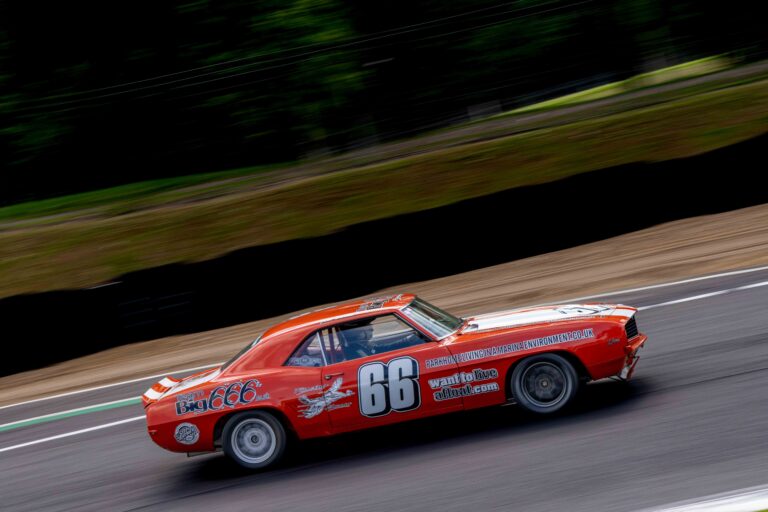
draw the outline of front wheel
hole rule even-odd
[[[222,436],[222,448],[226,455],[242,466],[249,469],[263,469],[276,463],[283,455],[287,442],[286,432],[281,422],[271,414],[261,411],[246,411],[234,415],[225,425]]]
[[[519,404],[530,411],[541,414],[553,413],[560,410],[570,403],[578,392],[579,382],[578,374],[571,363],[561,356],[554,354],[542,354],[527,358],[518,364],[511,376],[511,386],[512,394]]]

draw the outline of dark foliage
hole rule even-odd
[[[512,3],[495,0],[353,2],[342,0],[246,0],[100,1],[4,0],[0,10],[0,205],[139,180],[296,159],[312,155],[343,151],[401,137],[638,73],[716,53],[732,53],[748,59],[759,59],[767,49],[763,7],[745,0],[722,2],[666,0],[520,0]]]

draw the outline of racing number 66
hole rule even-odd
[[[392,411],[402,412],[418,408],[420,404],[420,392],[418,380],[418,362],[411,357],[400,357],[392,360],[386,364],[379,362],[368,363],[361,366],[358,371],[358,391],[360,412],[365,416],[372,417],[384,415]]]

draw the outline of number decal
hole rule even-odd
[[[410,358],[401,358],[390,361],[388,368],[390,405],[393,410],[402,411],[413,409],[418,405],[419,400],[419,386],[418,381],[414,380],[418,377],[418,365],[416,361]]]
[[[361,366],[358,371],[358,388],[359,405],[361,414],[368,417],[373,417],[385,415],[392,411],[401,412],[415,409],[420,406],[420,390],[418,380],[418,362],[409,356],[392,359],[389,363],[376,362],[368,363]]]
[[[383,363],[367,363],[359,368],[358,375],[359,399],[360,409],[363,415],[372,417],[388,413],[389,405],[387,398],[386,376],[387,372],[387,368]]]

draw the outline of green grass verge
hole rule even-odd
[[[265,172],[289,166],[289,164],[282,164],[278,166],[264,166],[247,168],[145,181],[47,199],[26,202],[0,208],[0,221],[18,220],[70,213],[80,210],[88,210],[106,206],[115,207],[125,203],[127,211],[130,204],[134,207],[144,205],[141,201],[155,195],[159,201],[151,201],[147,204],[161,203],[169,197],[160,195],[162,193],[245,176],[256,177]]]
[[[640,161],[657,161],[690,156],[744,140],[768,132],[768,79],[652,105],[485,141],[431,149],[424,153],[373,164],[364,163],[342,171],[310,176],[298,173],[291,181],[245,182],[211,183],[215,191],[191,201],[184,191],[167,191],[145,197],[134,208],[119,207],[119,214],[87,215],[63,223],[7,227],[0,231],[0,296],[61,288],[90,286],[127,272],[173,262],[208,259],[240,248],[329,233],[353,224],[444,205],[519,186],[542,183],[601,168]],[[168,200],[168,194],[181,194],[181,200]],[[281,177],[294,171],[274,172]]]
[[[499,115],[512,115],[529,112],[547,110],[602,99],[645,88],[713,73],[733,67],[735,63],[730,59],[723,56],[714,56],[688,62],[635,76],[625,80],[603,85],[512,110]]]

